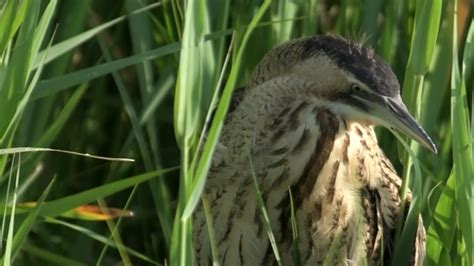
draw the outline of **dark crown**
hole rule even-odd
[[[399,94],[400,88],[396,76],[386,62],[375,54],[372,49],[363,46],[355,42],[349,41],[342,38],[330,35],[324,36],[315,36],[297,39],[285,43],[270,50],[256,67],[249,84],[250,87],[254,87],[270,79],[288,72],[296,64],[311,57],[323,54],[330,58],[341,68],[352,74],[358,79],[369,86],[369,88],[380,94],[393,97]]]
[[[380,94],[393,97],[399,94],[400,90],[398,80],[388,64],[383,59],[376,55],[372,49],[363,46],[357,43],[338,37],[329,35],[327,36],[318,36],[302,39],[301,44],[304,48],[300,58],[303,59],[322,53],[329,57],[341,68],[352,74],[358,79]]]

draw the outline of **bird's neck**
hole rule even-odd
[[[285,123],[294,124],[296,116],[303,107],[323,107],[326,103],[314,96],[314,91],[318,91],[317,84],[309,83],[305,81],[289,75],[275,78],[267,81],[259,86],[247,89],[242,100],[236,109],[230,115],[229,122],[230,126],[224,127],[221,142],[236,153],[247,157],[251,152],[252,148],[261,144],[258,139],[267,137],[269,128],[291,112],[295,115],[293,117],[289,117]]]

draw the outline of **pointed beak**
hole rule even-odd
[[[434,153],[437,153],[437,147],[425,131],[412,116],[405,105],[402,101],[400,96],[394,98],[383,96],[381,101],[377,101],[372,106],[379,119],[383,119],[380,122],[383,126],[397,130],[413,139]]]

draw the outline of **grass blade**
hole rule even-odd
[[[137,55],[131,56],[127,58],[117,60],[88,68],[54,78],[40,81],[34,91],[31,97],[31,101],[54,94],[76,85],[87,82],[91,80],[124,68],[133,65],[140,63],[145,60],[149,60],[175,53],[180,50],[178,42]]]
[[[251,157],[248,155],[249,166],[253,180],[254,188],[255,189],[258,206],[261,212],[261,221],[263,224],[266,232],[268,236],[271,247],[275,256],[275,260],[277,265],[281,266],[282,264],[280,255],[274,234],[273,233],[270,221],[261,192],[260,190],[255,171]]]

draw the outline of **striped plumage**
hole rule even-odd
[[[387,123],[379,106],[382,101],[397,115],[409,115],[403,105],[399,107],[399,85],[389,66],[369,49],[336,37],[326,36],[298,39],[272,49],[257,66],[247,88],[236,92],[237,97],[224,126],[206,184],[204,195],[209,202],[213,218],[218,257],[222,265],[273,265],[275,258],[263,225],[250,169],[251,160],[284,265],[291,265],[293,245],[289,189],[291,189],[298,228],[298,255],[303,265],[319,265],[325,261],[331,265],[345,264],[358,265],[366,261],[368,265],[377,265],[390,259],[394,229],[397,221],[401,217],[399,192],[401,180],[378,145],[372,125],[395,126],[434,151],[434,145],[421,128],[413,125],[414,120],[405,117],[401,126],[387,117]],[[199,206],[194,217],[193,234],[197,265],[207,265],[212,263],[208,229],[203,209]],[[424,252],[424,229],[420,218],[418,233],[414,245],[413,264],[420,265]]]

